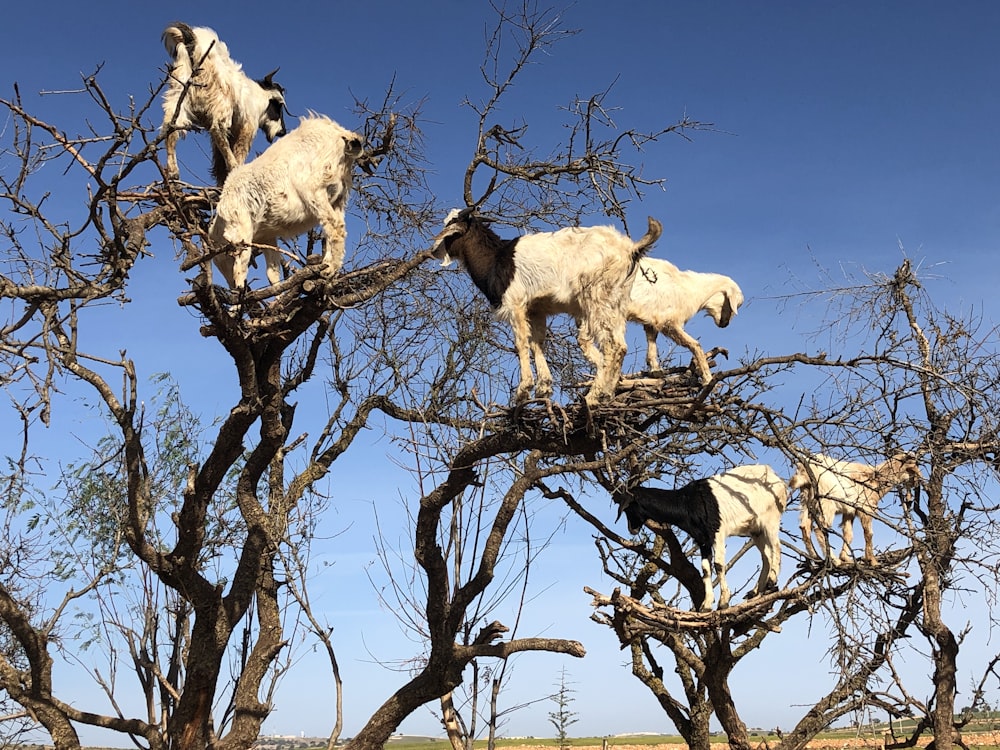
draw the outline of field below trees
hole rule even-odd
[[[572,738],[567,741],[567,746],[573,750],[686,750],[686,745],[678,736],[658,735],[636,735],[632,736]],[[886,746],[882,731],[859,733],[854,729],[825,732],[807,744],[811,750],[840,750],[848,748],[871,748],[880,750]],[[1000,750],[1000,730],[971,730],[963,733],[963,739],[971,750]],[[506,750],[552,750],[559,747],[558,740],[541,738],[512,738],[497,740],[497,747]],[[400,738],[390,742],[388,746],[395,750],[449,750],[450,744],[444,739],[429,739]],[[750,739],[752,744],[764,749],[779,743],[775,735],[752,733]],[[712,746],[721,750],[729,747],[723,735]],[[924,747],[932,740],[929,734],[918,739],[917,747]],[[484,750],[486,742],[476,742],[476,750]]]

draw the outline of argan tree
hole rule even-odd
[[[5,245],[0,263],[0,376],[23,440],[5,470],[4,517],[11,549],[0,572],[0,691],[13,716],[29,715],[59,748],[79,748],[78,727],[86,725],[118,732],[149,748],[250,748],[272,706],[273,686],[288,665],[291,631],[308,601],[299,563],[308,555],[308,530],[325,502],[321,483],[337,460],[350,460],[352,444],[377,412],[420,442],[445,439],[448,449],[415,499],[415,559],[425,578],[426,661],[421,669],[378,709],[350,746],[380,748],[406,715],[458,687],[471,662],[539,649],[582,656],[582,647],[573,639],[522,637],[505,640],[506,624],[472,622],[525,499],[553,471],[549,457],[567,455],[562,429],[540,424],[527,436],[505,409],[479,409],[471,382],[498,378],[491,339],[449,338],[438,321],[460,301],[441,279],[421,271],[428,226],[444,215],[423,182],[419,108],[402,108],[390,84],[384,97],[356,102],[357,129],[367,136],[351,203],[360,224],[352,269],[329,279],[310,261],[321,239],[310,235],[290,251],[286,279],[272,287],[231,292],[209,283],[213,252],[204,234],[218,190],[164,179],[159,128],[152,122],[158,91],[120,107],[102,86],[98,70],[64,103],[86,109],[84,134],[37,116],[15,85],[13,96],[0,100],[9,121],[2,146],[9,162],[0,178]],[[508,214],[518,227],[534,219],[563,223],[598,206],[611,216],[624,217],[624,201],[646,183],[622,153],[689,124],[620,134],[604,112],[605,92],[570,108],[571,136],[544,157],[532,156],[521,127],[495,121],[496,104],[528,59],[561,36],[554,18],[526,7],[521,14],[500,13],[496,33],[528,33],[509,73],[486,78],[490,93],[480,109],[480,140],[466,179],[467,202]],[[146,413],[156,402],[129,353],[91,334],[107,328],[110,302],[125,316],[141,305],[128,293],[135,278],[169,247],[177,254],[177,304],[190,312],[188,337],[208,339],[224,355],[235,384],[217,421],[198,423],[184,408],[183,392],[169,395],[165,413]],[[62,475],[60,503],[38,504],[52,466],[41,451],[39,434],[60,410],[66,390],[83,391],[110,426]],[[478,560],[468,561],[469,577],[455,586],[440,540],[461,502],[475,492],[486,465],[503,464]],[[52,677],[65,635],[98,632],[108,666],[94,672],[109,708],[80,707]],[[322,383],[327,411],[317,431],[302,430],[295,403],[310,383]],[[599,450],[600,430],[574,437],[568,456]],[[127,670],[138,685],[138,708],[120,701]],[[541,191],[560,200],[537,209],[528,200]],[[40,166],[57,166],[65,176],[53,187]],[[80,612],[97,619],[85,632],[73,624]],[[53,538],[71,541],[62,555],[49,554]],[[101,552],[85,561],[84,542],[94,542]],[[85,210],[59,213],[76,198]],[[499,61],[499,47],[490,47],[486,58]],[[65,517],[70,502],[80,515]]]

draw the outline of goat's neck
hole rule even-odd
[[[503,240],[487,228],[474,225],[467,234],[455,239],[449,248],[449,252],[462,261],[473,282],[487,298],[494,309],[500,306],[504,293],[512,281],[515,272],[514,251],[518,238],[511,240]]]

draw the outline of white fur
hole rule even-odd
[[[235,167],[245,162],[258,126],[270,142],[285,132],[282,109],[285,101],[279,87],[267,88],[243,74],[242,66],[231,58],[227,46],[211,28],[191,27],[178,23],[166,28],[163,34],[164,44],[172,59],[169,82],[163,98],[164,119],[162,129],[166,134],[167,176],[176,180],[179,175],[176,157],[176,143],[186,129],[206,129],[210,134],[213,150],[213,173],[220,186]],[[185,35],[193,35],[193,52],[185,41]],[[270,82],[271,73],[264,80]]]
[[[320,224],[324,234],[323,262],[327,273],[335,274],[343,264],[346,235],[344,215],[351,184],[354,161],[362,152],[362,138],[325,116],[311,113],[292,132],[273,144],[254,160],[234,170],[225,183],[209,231],[210,240],[217,250],[227,242],[235,246],[235,253],[215,255],[216,263],[232,288],[241,289],[244,285],[255,245],[263,246],[269,283],[274,284],[280,280],[280,256],[275,249],[278,238],[293,238]]]
[[[625,334],[625,313],[636,260],[656,241],[662,230],[660,223],[650,217],[648,234],[638,243],[611,227],[570,228],[522,236],[516,243],[511,283],[502,291],[502,299],[492,301],[496,317],[511,324],[520,367],[520,381],[514,397],[519,402],[527,398],[533,387],[537,396],[544,398],[552,394],[552,376],[542,351],[548,316],[560,313],[571,314],[577,322],[579,346],[596,370],[594,381],[586,396],[587,403],[592,404],[614,395],[626,349]],[[452,211],[445,223],[445,229],[435,238],[433,254],[447,265],[454,257],[464,265],[475,281],[478,274],[495,271],[503,262],[496,251],[504,242],[478,218],[460,220],[458,211]],[[475,244],[476,232],[468,231],[473,221],[487,234],[482,245]],[[530,367],[533,356],[539,382],[536,387]]]
[[[886,461],[875,466],[835,459],[821,454],[814,454],[798,467],[788,483],[791,489],[800,489],[800,527],[807,553],[815,557],[816,553],[811,540],[813,515],[821,526],[814,531],[825,558],[830,558],[828,532],[832,525],[835,515],[840,514],[843,543],[839,558],[831,559],[834,565],[850,563],[852,557],[853,521],[856,516],[861,522],[865,544],[865,560],[875,565],[872,535],[872,523],[879,501],[895,485],[912,483],[922,478],[914,457],[904,453],[897,453]]]
[[[692,353],[696,370],[703,384],[707,384],[712,377],[706,356],[698,341],[684,330],[684,325],[700,311],[706,312],[719,327],[725,327],[736,314],[744,298],[741,290],[734,280],[721,274],[683,271],[666,260],[646,258],[639,262],[640,268],[633,281],[627,319],[643,324],[647,342],[646,364],[650,372],[660,369],[656,340],[658,333],[662,333]]]

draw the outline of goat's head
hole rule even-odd
[[[360,135],[350,133],[344,136],[344,152],[345,160],[356,160],[362,154],[363,148],[363,141]]]
[[[283,87],[272,79],[279,69],[276,69],[264,77],[256,82],[266,94],[268,98],[266,109],[260,115],[259,126],[269,143],[287,133],[284,117],[286,107]]]
[[[924,479],[915,455],[910,453],[901,451],[893,454],[889,460],[889,464],[893,479],[904,486],[911,487]]]
[[[433,240],[432,253],[433,257],[440,260],[442,266],[449,266],[455,259],[451,254],[449,249],[454,240],[466,233],[474,221],[481,221],[475,217],[475,210],[472,206],[461,209],[453,209],[445,219],[444,228]]]
[[[736,283],[729,279],[724,287],[711,296],[702,308],[710,315],[717,326],[721,328],[727,327],[738,311],[744,300],[743,294],[740,288]]]
[[[629,531],[633,535],[637,534],[640,530],[645,520],[641,511],[632,494],[627,492],[615,493],[612,495],[619,507],[615,522],[619,521],[623,512],[625,514]]]

